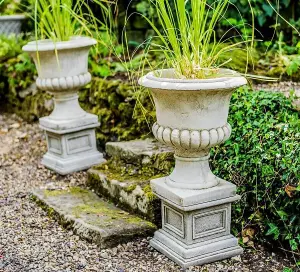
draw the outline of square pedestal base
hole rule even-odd
[[[88,120],[92,117],[88,114],[87,120],[77,120],[82,124],[84,122],[85,126],[74,127],[74,122],[68,127],[65,121],[64,130],[61,130],[61,127],[57,126],[57,130],[53,129],[55,127],[53,119],[50,127],[41,126],[45,131],[48,148],[48,152],[44,156],[42,160],[42,164],[60,174],[65,175],[74,172],[90,168],[91,166],[99,164],[105,161],[102,154],[97,150],[96,143],[95,127],[99,125],[93,121],[89,125]],[[47,118],[46,116],[41,123],[44,125]]]
[[[91,152],[84,154],[78,155],[77,157],[63,158],[56,156],[48,152],[43,156],[42,163],[43,165],[59,174],[64,175],[87,169],[88,169],[94,165],[100,164],[104,162],[105,160],[100,152],[96,151],[92,152]]]
[[[237,244],[237,239],[230,235],[226,236],[216,239],[209,240],[205,242],[192,245],[186,245],[176,240],[171,236],[167,233],[162,230],[158,230],[160,231],[155,232],[154,238],[150,241],[150,245],[157,250],[165,255],[183,268],[187,268],[191,266],[197,265],[201,265],[233,257],[239,255],[243,253],[243,249]]]
[[[230,234],[231,212],[231,203],[241,198],[236,193],[236,186],[226,181],[220,179],[219,185],[211,188],[200,190],[189,190],[172,188],[165,183],[165,177],[151,181],[151,185],[154,193],[162,200],[162,228],[156,232],[150,243],[153,247],[164,254],[184,268],[194,265],[200,265],[211,262],[228,258],[242,254],[243,250],[238,244],[238,240]]]

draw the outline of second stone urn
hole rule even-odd
[[[153,134],[158,141],[174,148],[176,164],[174,169],[169,176],[151,181],[153,191],[162,201],[162,229],[158,230],[150,243],[153,247],[165,254],[184,268],[231,257],[242,253],[242,249],[238,246],[237,239],[230,234],[231,210],[231,203],[239,199],[236,193],[236,186],[215,176],[212,172],[209,165],[209,149],[226,141],[230,136],[231,128],[227,121],[231,96],[235,89],[247,83],[246,79],[233,71],[224,69],[219,71],[221,76],[215,78],[198,80],[177,79],[173,68],[150,73],[140,79],[139,84],[150,89],[153,96],[156,108],[157,121],[153,127]]]
[[[85,37],[74,37],[67,41],[54,43],[52,40],[43,40],[31,42],[24,46],[23,51],[28,52],[34,60],[38,71],[38,77],[36,81],[37,87],[41,90],[48,91],[53,95],[55,104],[53,112],[47,117],[40,118],[40,127],[45,130],[48,148],[48,152],[44,156],[42,162],[45,166],[63,175],[88,168],[104,161],[102,154],[97,151],[96,144],[95,128],[99,126],[98,116],[85,112],[80,106],[78,100],[78,90],[83,87],[91,81],[91,76],[88,70],[88,56],[91,46],[96,44],[96,40]]]

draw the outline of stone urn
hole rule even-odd
[[[230,234],[231,210],[231,203],[241,198],[236,194],[236,186],[214,175],[210,169],[209,160],[209,149],[226,141],[230,136],[231,128],[227,121],[231,96],[235,89],[246,84],[246,79],[233,71],[225,69],[220,69],[220,77],[209,79],[176,79],[174,69],[165,69],[148,74],[139,80],[139,84],[150,89],[156,106],[157,121],[153,126],[153,134],[158,141],[175,149],[175,168],[169,176],[157,179],[151,181],[152,190],[162,201],[162,229],[158,230],[151,242],[152,246],[169,257],[183,267],[186,268],[192,265],[198,265],[242,254],[242,249],[238,245],[237,239]]]
[[[5,35],[16,34],[16,35],[21,33],[21,29],[22,23],[26,18],[26,16],[21,14],[19,15],[4,15],[0,16],[0,35]]]
[[[37,87],[41,90],[49,92],[53,95],[55,104],[53,112],[47,117],[40,118],[40,127],[45,130],[48,148],[48,152],[44,156],[42,162],[44,165],[60,174],[67,174],[76,171],[82,170],[103,162],[103,155],[97,151],[96,144],[95,128],[99,126],[98,116],[85,112],[80,106],[78,100],[78,90],[83,87],[91,81],[91,76],[88,70],[88,56],[91,46],[96,44],[96,40],[85,37],[73,37],[68,41],[55,43],[50,40],[42,40],[31,42],[23,47],[23,51],[28,52],[34,60],[38,73],[38,77],[36,81]]]

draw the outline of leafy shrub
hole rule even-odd
[[[13,36],[7,37],[2,36],[0,39],[0,103],[9,104],[11,108],[16,106],[20,103],[18,93],[28,87],[32,84],[35,73],[35,67],[33,63],[28,55],[22,52],[21,48],[25,43],[23,37],[17,37]]]
[[[233,214],[235,230],[243,228],[244,243],[255,237],[261,241],[277,242],[293,251],[299,251],[300,239],[300,149],[300,113],[294,110],[289,100],[279,93],[261,92],[252,92],[245,89],[241,89],[233,94],[230,110],[229,121],[233,129],[231,138],[223,145],[216,147],[212,155],[214,156],[213,167],[217,175],[236,184],[242,200],[234,206]]]
[[[151,136],[151,124],[153,124],[154,117],[153,106],[148,93],[136,93],[131,85],[128,81],[119,79],[109,79],[94,78],[89,86],[80,92],[80,99],[82,107],[91,112],[99,116],[100,126],[97,130],[97,138],[103,146],[108,141],[114,141],[129,140],[145,136]]]
[[[299,28],[300,24],[300,20],[298,15],[300,11],[300,2],[296,0],[269,0],[273,7],[265,0],[250,0],[251,8],[248,0],[230,0],[231,4],[227,10],[226,19],[219,26],[218,33],[224,33],[224,27],[226,28],[234,26],[238,28],[242,34],[249,35],[252,31],[251,27],[252,21],[251,6],[253,10],[255,22],[255,27],[260,31],[256,33],[260,38],[264,37],[264,39],[271,39],[273,35],[273,28],[277,23],[277,32],[283,31],[286,33],[285,37],[285,41],[292,42],[295,46],[298,42],[299,38],[296,32],[285,22],[280,17],[279,18],[274,10],[278,10],[281,15],[295,27]],[[141,13],[150,18],[152,18],[156,22],[158,18],[150,4],[152,0],[132,0],[128,8],[128,13],[133,15],[129,27],[133,27],[142,23],[140,17],[133,14],[136,11]],[[187,7],[190,7],[190,1],[186,1]],[[244,26],[244,23],[248,24],[248,28]],[[215,1],[211,0],[211,4]],[[124,10],[124,5],[122,2],[123,8]]]
[[[4,1],[0,1],[0,15],[10,15],[18,13],[20,13],[20,11],[21,1],[19,0],[2,0]]]

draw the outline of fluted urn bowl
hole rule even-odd
[[[218,185],[220,179],[212,173],[208,161],[210,148],[224,142],[230,137],[231,129],[230,125],[227,123],[230,101],[233,91],[237,88],[246,84],[246,79],[239,74],[231,70],[225,69],[219,69],[219,77],[207,79],[180,79],[176,78],[174,69],[166,69],[149,73],[139,80],[139,84],[150,89],[155,102],[157,121],[153,126],[153,134],[158,141],[174,148],[175,152],[176,165],[171,175],[166,178],[167,184],[172,187],[190,189],[200,189],[209,188]]]
[[[30,42],[23,47],[23,51],[28,52],[32,57],[35,63],[38,73],[38,77],[36,81],[37,87],[41,90],[47,91],[54,95],[55,102],[55,108],[49,117],[54,120],[76,119],[84,117],[87,113],[79,107],[77,91],[91,81],[91,76],[88,70],[88,56],[90,48],[97,43],[95,40],[87,37],[74,36],[68,41],[58,42],[54,42],[50,40],[42,40]]]

